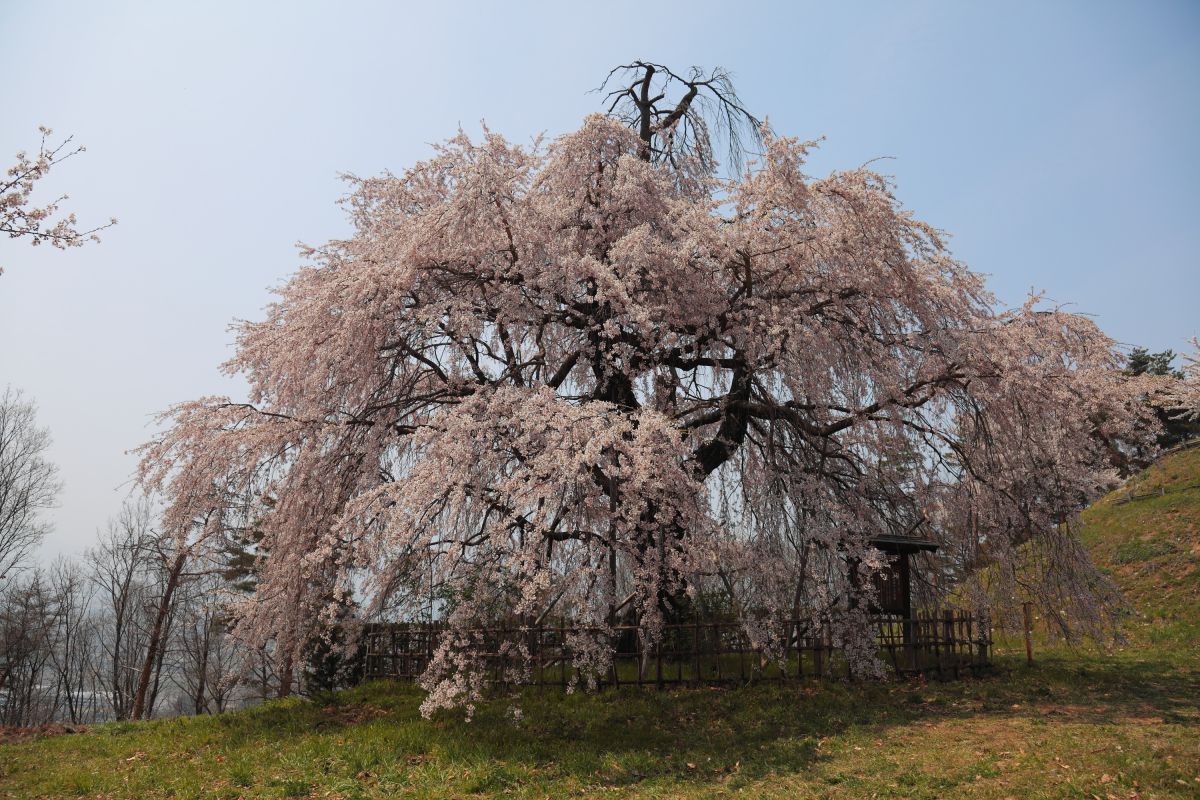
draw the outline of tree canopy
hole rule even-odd
[[[1169,392],[1169,402],[1175,419],[1186,421],[1194,425],[1200,424],[1200,339],[1192,338],[1193,353],[1183,355],[1185,364],[1181,372],[1181,379],[1173,384]]]
[[[1131,377],[1145,376],[1158,386],[1147,392],[1146,401],[1152,408],[1158,424],[1159,431],[1155,440],[1156,448],[1151,452],[1133,460],[1133,465],[1139,468],[1146,465],[1157,450],[1173,447],[1200,432],[1200,424],[1179,413],[1180,409],[1172,407],[1174,403],[1172,389],[1187,378],[1184,370],[1172,367],[1176,354],[1170,349],[1153,353],[1142,347],[1134,347],[1127,356],[1124,372]],[[1154,381],[1155,377],[1163,380]]]
[[[173,407],[164,433],[141,450],[144,484],[166,492],[168,525],[214,537],[252,525],[263,537],[256,592],[240,608],[243,633],[294,653],[354,595],[370,613],[410,619],[428,612],[431,581],[449,627],[426,677],[427,709],[469,701],[479,693],[478,648],[465,632],[490,620],[564,616],[606,631],[621,613],[634,613],[651,639],[675,597],[709,590],[725,594],[751,637],[769,651],[792,616],[822,621],[864,673],[874,664],[865,617],[884,556],[869,543],[880,534],[935,537],[947,590],[985,565],[1070,608],[1084,624],[1101,622],[1099,580],[1069,530],[1072,517],[1113,478],[1106,457],[1115,442],[1142,442],[1147,412],[1128,385],[1110,341],[1090,319],[1030,300],[1016,309],[999,309],[980,277],[950,256],[940,232],[901,207],[888,178],[863,167],[812,179],[803,169],[813,143],[775,135],[742,110],[721,72],[658,84],[663,68],[637,61],[617,91],[613,114],[589,116],[575,132],[524,148],[488,130],[477,141],[460,132],[406,172],[352,180],[346,203],[354,234],[312,249],[261,321],[242,323],[227,371],[249,381],[248,403],[214,396]],[[705,95],[728,123],[753,122],[759,152],[722,178],[692,102]],[[610,640],[601,635],[573,647],[583,671],[607,669]],[[1037,575],[1017,572],[1018,549],[1035,540],[1049,560]]]

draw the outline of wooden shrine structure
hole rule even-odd
[[[912,619],[912,584],[913,574],[910,557],[918,552],[935,552],[939,546],[936,541],[900,535],[887,535],[873,538],[870,543],[889,557],[888,567],[875,575],[875,585],[878,595],[877,606],[871,610],[884,615],[893,615],[903,620]]]

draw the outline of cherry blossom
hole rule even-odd
[[[71,147],[72,137],[68,137],[57,145],[49,144],[53,131],[45,126],[39,128],[41,139],[37,154],[32,157],[23,151],[16,154],[16,161],[0,179],[0,233],[12,238],[27,238],[35,246],[46,243],[61,249],[80,246],[88,241],[99,241],[98,232],[117,223],[114,217],[107,224],[83,231],[78,230],[76,217],[72,212],[53,220],[66,194],[40,206],[33,205],[32,195],[38,183],[50,172],[51,168],[84,151],[82,146]]]
[[[812,144],[762,131],[762,152],[732,179],[694,169],[681,181],[679,159],[651,157],[636,129],[599,114],[568,135],[522,148],[487,130],[478,140],[460,133],[403,174],[352,179],[346,200],[354,234],[305,251],[307,263],[284,284],[262,321],[242,323],[227,371],[249,382],[248,401],[211,396],[170,409],[163,434],[141,449],[141,480],[166,498],[165,524],[218,538],[230,526],[256,525],[263,532],[257,592],[239,608],[242,635],[296,656],[348,596],[376,619],[422,619],[433,609],[448,627],[425,678],[426,710],[475,704],[484,693],[480,627],[564,619],[597,632],[572,643],[578,669],[594,678],[611,667],[611,626],[633,616],[652,645],[668,611],[684,594],[721,593],[757,646],[778,654],[796,617],[825,627],[863,675],[878,670],[867,618],[874,574],[887,560],[870,542],[878,534],[920,535],[938,540],[937,591],[948,592],[982,570],[1008,576],[1035,551],[1041,563],[1018,578],[1057,600],[1066,592],[1081,623],[1100,622],[1110,595],[1070,533],[1076,513],[1115,480],[1105,454],[1115,441],[1143,441],[1151,426],[1106,337],[1091,320],[1032,298],[1018,309],[999,309],[983,280],[949,255],[941,233],[899,206],[890,180],[863,167],[814,179],[803,172]],[[529,654],[513,646],[514,678]]]
[[[1183,379],[1175,382],[1168,396],[1169,401],[1180,416],[1189,420],[1200,420],[1200,339],[1193,338],[1191,342],[1193,350],[1192,354],[1183,354]]]

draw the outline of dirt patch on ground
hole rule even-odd
[[[70,725],[54,723],[37,726],[26,727],[8,726],[0,726],[0,744],[23,742],[63,735],[84,733],[89,730],[87,726],[81,725]]]
[[[1108,713],[1110,708],[1100,704],[1093,705],[1071,704],[1056,704],[1042,703],[1031,706],[1044,716],[1059,716],[1074,719],[1088,718]]]
[[[388,715],[388,710],[369,704],[357,706],[340,706],[330,705],[322,708],[322,713],[332,721],[342,725],[358,724],[364,721]]]

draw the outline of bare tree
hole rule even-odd
[[[35,404],[24,398],[20,391],[7,386],[0,398],[0,581],[17,570],[45,535],[49,526],[39,519],[39,513],[53,506],[60,487],[56,466],[44,457],[51,441],[48,430],[37,426]]]
[[[273,646],[269,645],[254,648],[247,660],[246,671],[246,684],[254,688],[255,696],[264,701],[277,696],[284,696],[281,690],[282,679],[279,675],[280,669],[277,663],[279,660]]]
[[[0,724],[23,726],[49,721],[54,715],[53,701],[46,692],[45,680],[49,660],[56,644],[59,610],[46,584],[45,577],[41,570],[34,570],[25,577],[9,583],[0,597]]]
[[[152,540],[150,549],[152,553],[151,559],[158,578],[156,589],[153,595],[153,622],[148,635],[145,653],[135,693],[131,714],[133,719],[141,719],[150,715],[158,690],[161,673],[177,605],[177,593],[182,583],[191,576],[183,571],[192,555],[191,547],[185,542],[176,537],[159,535]]]
[[[152,546],[151,510],[148,500],[127,502],[115,519],[110,520],[96,547],[89,551],[90,577],[96,588],[101,615],[101,654],[103,663],[99,670],[100,681],[107,695],[113,715],[119,719],[128,719],[132,711],[139,673],[149,633],[142,617],[150,594],[144,567]]]
[[[243,649],[230,630],[231,622],[227,610],[226,588],[218,572],[208,571],[198,575],[180,587],[178,634],[179,662],[174,678],[181,694],[179,707],[182,713],[219,713],[226,710],[238,685],[245,659]]]
[[[58,607],[58,644],[51,656],[56,679],[56,694],[60,715],[73,723],[90,722],[97,718],[99,693],[96,678],[96,654],[100,642],[94,616],[90,610],[94,587],[78,562],[59,557],[49,568],[47,580]]]
[[[60,557],[48,567],[29,570],[0,586],[0,724],[29,725],[53,721],[91,722],[101,718],[134,719],[153,717],[156,708],[167,707],[179,713],[215,713],[225,710],[235,698],[252,656],[230,631],[227,602],[232,591],[222,555],[197,550],[184,539],[156,531],[151,500],[129,500],[101,533],[97,546],[88,552],[86,565]]]
[[[154,529],[151,499],[141,498],[126,502],[118,517],[110,522],[97,547],[91,553],[92,575],[103,609],[104,683],[113,712],[119,719],[139,719],[151,717],[159,696],[164,670],[172,671],[167,661],[181,586],[195,576],[184,571],[193,554],[187,542]]]

